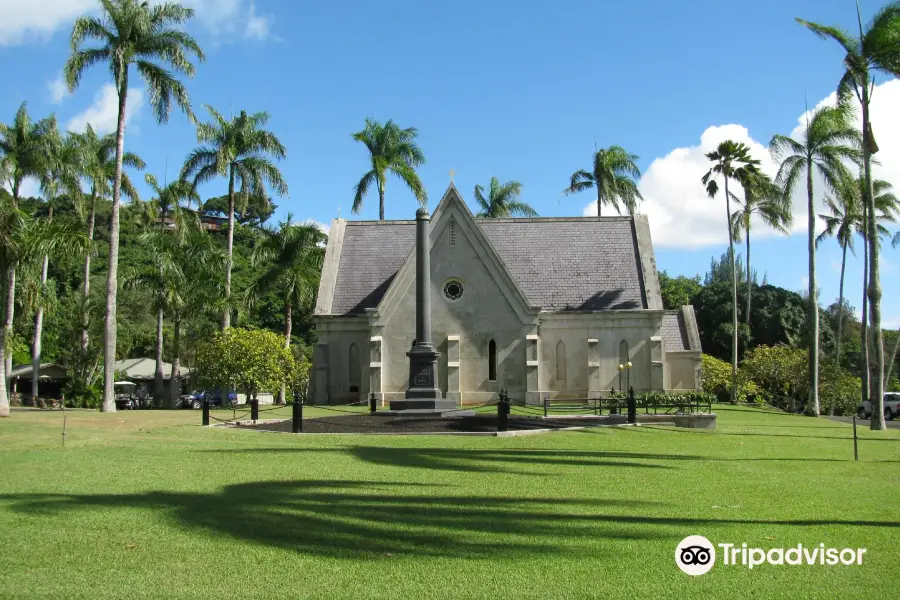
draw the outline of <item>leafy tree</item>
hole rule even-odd
[[[51,130],[55,128],[55,121],[44,119],[36,122],[32,121],[27,112],[27,103],[23,102],[20,106],[11,125],[0,123],[0,172],[3,176],[4,183],[9,186],[11,207],[18,208],[22,183],[28,178],[39,178],[43,170],[41,165],[47,138]],[[5,335],[10,338],[13,332],[15,305],[16,275],[16,266],[12,265],[9,273],[10,281],[7,290],[6,304],[10,307],[6,314],[4,325]],[[5,359],[4,367],[6,372],[11,371],[12,361],[11,352]]]
[[[262,268],[262,273],[249,289],[250,300],[256,300],[265,291],[274,290],[284,298],[284,347],[290,350],[293,319],[293,308],[298,307],[312,307],[315,302],[324,255],[325,234],[313,223],[292,223],[292,215],[288,214],[286,220],[279,223],[278,228],[267,228],[262,230],[263,239],[254,251],[253,264]],[[285,403],[285,386],[281,385],[278,402]]]
[[[402,129],[390,119],[383,125],[375,120],[366,118],[364,129],[351,135],[354,140],[365,145],[370,154],[371,168],[355,186],[355,195],[352,208],[352,213],[357,214],[362,210],[364,197],[372,185],[377,185],[379,196],[379,220],[385,220],[385,193],[386,177],[389,171],[403,181],[423,207],[427,207],[427,193],[415,169],[426,162],[424,155],[416,142],[418,132],[416,128]]]
[[[116,142],[116,168],[113,186],[104,342],[104,386],[102,411],[115,411],[113,382],[117,332],[116,297],[118,286],[119,216],[124,150],[125,121],[130,68],[133,64],[148,88],[150,101],[158,123],[168,121],[173,97],[182,110],[193,120],[187,89],[165,66],[188,77],[194,76],[194,67],[187,56],[191,52],[201,61],[205,58],[201,49],[190,35],[176,28],[193,16],[193,10],[172,2],[151,5],[137,0],[101,0],[102,17],[86,16],[75,21],[71,37],[71,53],[64,70],[69,91],[74,92],[84,71],[92,65],[106,63],[115,83],[118,99]],[[94,40],[100,45],[92,47],[82,47],[86,40]]]
[[[753,215],[758,215],[762,222],[787,236],[792,219],[789,201],[766,174],[756,171],[743,171],[744,178],[741,183],[745,193],[743,200],[732,194],[732,198],[739,208],[731,215],[732,235],[735,241],[740,241],[743,235],[746,242],[746,311],[745,318],[748,326],[750,322],[752,287],[750,256],[750,234]]]
[[[202,385],[216,388],[241,390],[251,398],[261,391],[277,389],[292,382],[295,368],[293,355],[285,346],[282,338],[273,332],[249,328],[231,328],[217,333],[210,341],[201,345],[197,351],[195,371]]]
[[[231,324],[231,294],[236,197],[236,186],[239,186],[240,212],[244,211],[250,197],[266,197],[266,184],[283,197],[288,194],[288,186],[281,173],[269,157],[280,160],[286,157],[286,149],[274,134],[264,129],[269,119],[268,113],[260,112],[250,115],[243,111],[237,116],[228,121],[216,110],[207,105],[214,122],[197,124],[197,140],[203,145],[193,151],[186,160],[181,172],[181,179],[193,178],[193,187],[221,176],[228,178],[228,229],[224,295],[226,307],[223,311],[222,328],[227,329]]]
[[[571,195],[592,188],[596,188],[598,217],[602,214],[602,205],[613,206],[620,215],[623,206],[629,214],[634,214],[637,206],[637,201],[643,200],[635,180],[640,178],[641,173],[636,163],[639,157],[629,153],[622,147],[613,145],[605,149],[596,150],[593,156],[593,166],[591,171],[581,170],[577,171],[570,177],[570,186],[563,191],[563,195]]]
[[[270,197],[255,195],[249,195],[245,206],[238,206],[239,211],[235,218],[240,225],[262,226],[271,216],[277,207]],[[206,214],[219,214],[227,217],[229,197],[226,193],[225,195],[208,198],[202,205],[202,211]]]
[[[664,310],[671,310],[678,309],[682,306],[692,304],[693,300],[702,289],[700,276],[689,277],[681,275],[675,277],[669,276],[666,271],[659,272],[659,279]]]
[[[873,346],[876,356],[876,369],[870,382],[873,413],[871,428],[881,430],[886,428],[883,415],[883,380],[885,361],[881,325],[881,289],[879,275],[879,248],[877,231],[874,184],[871,171],[872,155],[878,152],[870,118],[870,105],[874,73],[881,71],[900,78],[900,2],[893,1],[883,5],[864,29],[857,5],[858,38],[839,28],[796,19],[799,23],[805,26],[822,39],[831,39],[839,44],[844,52],[843,63],[845,70],[838,84],[838,96],[840,104],[847,104],[855,98],[862,110],[862,156],[864,188],[863,193],[869,259],[868,270],[868,300],[870,304],[869,324],[873,334]]]
[[[42,255],[83,251],[87,244],[83,236],[72,224],[57,220],[51,223],[30,217],[10,202],[4,201],[0,203],[0,276],[7,292],[13,284],[11,273],[19,265],[34,260]],[[0,417],[9,416],[9,401],[5,366],[6,358],[7,330],[4,326],[0,331]],[[12,309],[12,296],[6,293],[7,303],[1,309],[7,319]]]
[[[726,214],[728,227],[729,247],[729,256],[731,261],[732,303],[732,382],[731,390],[732,402],[736,402],[737,384],[738,341],[737,271],[734,256],[734,239],[731,224],[731,216],[729,184],[729,180],[746,181],[757,172],[760,162],[750,156],[749,147],[742,143],[727,140],[721,143],[715,151],[706,154],[707,158],[714,163],[709,171],[703,176],[702,181],[710,197],[714,198],[718,192],[717,178],[721,176],[724,180],[724,189],[726,201]]]
[[[480,185],[475,186],[474,196],[479,207],[479,211],[476,217],[483,218],[507,218],[517,216],[535,217],[539,214],[528,204],[518,199],[523,185],[516,181],[511,181],[501,184],[496,177],[492,177],[490,182],[488,196],[484,197],[484,188]]]
[[[849,109],[844,106],[834,107],[820,107],[807,116],[805,131],[801,141],[782,135],[774,135],[769,145],[773,156],[780,164],[776,182],[787,196],[791,195],[803,175],[806,175],[807,202],[809,303],[808,312],[813,343],[809,349],[810,385],[809,389],[811,396],[807,406],[807,414],[817,417],[819,413],[818,386],[818,303],[815,252],[815,238],[816,210],[814,200],[813,176],[815,170],[822,176],[829,190],[837,190],[842,182],[851,178],[843,161],[859,161],[859,135],[851,125]]]
[[[76,197],[79,201],[77,208],[80,215],[84,219],[88,239],[93,244],[98,201],[111,195],[117,175],[116,148],[116,134],[99,136],[89,123],[84,132],[70,134],[79,156],[78,174],[86,180],[89,189],[86,195],[80,190]],[[90,325],[90,293],[91,259],[95,249],[91,248],[85,253],[82,289],[83,303],[81,313],[82,329],[81,344],[83,359],[87,359],[89,342],[88,332]],[[120,190],[131,202],[138,201],[138,194],[127,173],[122,170],[120,174]],[[145,162],[132,152],[123,152],[121,165],[141,170],[145,168]]]

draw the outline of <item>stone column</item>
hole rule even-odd
[[[437,412],[455,408],[455,402],[444,398],[437,384],[437,359],[439,355],[431,343],[431,324],[430,217],[427,209],[421,207],[417,212],[416,271],[416,339],[412,348],[407,354],[409,358],[409,386],[405,394],[405,399],[391,400],[390,407],[392,411],[414,411]]]

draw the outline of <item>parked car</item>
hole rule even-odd
[[[883,400],[884,408],[884,415],[886,420],[891,420],[896,417],[900,417],[900,392],[886,392]],[[872,407],[871,402],[867,401],[858,407],[857,412],[857,416],[863,419],[867,419],[871,418],[872,412]]]
[[[210,390],[200,389],[180,397],[182,408],[198,409],[202,408],[203,401],[208,399],[210,406],[222,406],[225,399],[229,405],[237,402],[237,395],[235,391],[231,391],[225,394],[223,390]]]

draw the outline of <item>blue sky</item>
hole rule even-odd
[[[820,41],[793,21],[796,16],[852,28],[856,20],[853,0],[766,0],[753,4],[707,0],[614,3],[593,1],[521,2],[460,0],[452,4],[411,1],[302,3],[280,0],[189,0],[198,12],[189,28],[208,54],[188,86],[198,114],[205,119],[206,102],[224,113],[266,110],[271,114],[270,127],[289,149],[282,168],[290,187],[290,198],[277,200],[279,217],[292,210],[296,218],[329,222],[333,217],[377,218],[377,195],[369,196],[361,216],[349,215],[354,185],[368,167],[365,149],[350,138],[368,116],[417,127],[428,162],[420,172],[434,207],[446,188],[452,168],[458,188],[471,200],[473,186],[495,176],[524,183],[523,199],[545,216],[584,215],[593,195],[560,197],[572,171],[589,167],[593,147],[617,144],[640,156],[641,186],[661,268],[673,273],[700,274],[725,247],[724,200],[707,200],[698,179],[706,168],[702,153],[727,137],[747,142],[771,170],[765,147],[773,133],[791,134],[806,109],[826,100],[840,78],[840,54],[836,45]],[[20,101],[27,100],[35,118],[56,112],[62,126],[78,129],[87,121],[107,130],[115,124],[115,105],[106,70],[96,66],[73,95],[63,94],[59,84],[73,18],[96,10],[95,0],[42,0],[40,12],[21,0],[0,0],[0,117],[9,123]],[[153,120],[141,82],[134,76],[126,147],[142,156],[156,177],[173,177],[196,141],[193,127],[178,113],[162,127]],[[806,285],[805,209],[798,193],[795,228],[790,239],[756,228],[752,250],[753,265],[773,283],[798,291]],[[900,82],[879,78],[872,112],[883,163],[878,175],[900,186],[900,118],[891,114],[900,101]],[[900,256],[887,245],[883,271],[885,324],[900,326],[897,275]],[[840,252],[829,242],[818,253],[822,303],[837,298]],[[388,180],[386,218],[411,218],[417,205],[398,180]],[[860,305],[861,259],[848,265],[848,294],[852,304]],[[224,179],[201,190],[206,196],[225,192]],[[881,3],[861,0],[865,20]]]

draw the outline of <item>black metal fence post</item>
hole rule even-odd
[[[857,417],[855,414],[853,417],[853,437],[854,455],[854,459],[858,462],[858,456],[857,433],[857,428],[856,423]]]
[[[258,401],[255,397],[250,401],[251,415],[251,420],[255,421],[259,419],[259,406]]]
[[[629,387],[629,392],[627,404],[628,413],[628,417],[627,419],[628,423],[636,423],[636,401],[633,387]]]
[[[549,395],[545,395],[544,400],[544,407],[543,405],[544,413],[544,417],[548,417],[549,401]]]
[[[499,401],[497,407],[498,420],[497,431],[499,432],[503,432],[507,431],[508,425],[508,416],[510,412],[510,405],[508,395],[505,390],[501,390]]]
[[[299,397],[295,394],[295,400],[293,404],[292,417],[292,433],[302,433],[302,402],[299,401]]]
[[[202,406],[202,426],[209,426],[210,420],[210,411],[209,404],[208,400],[204,399]]]
[[[611,390],[610,405],[610,415],[618,415],[618,399],[616,396],[616,389],[614,386]],[[621,378],[621,372],[620,374],[620,380]]]
[[[371,414],[374,414],[377,410],[377,403],[376,396],[374,392],[372,392],[369,399],[369,409]]]

